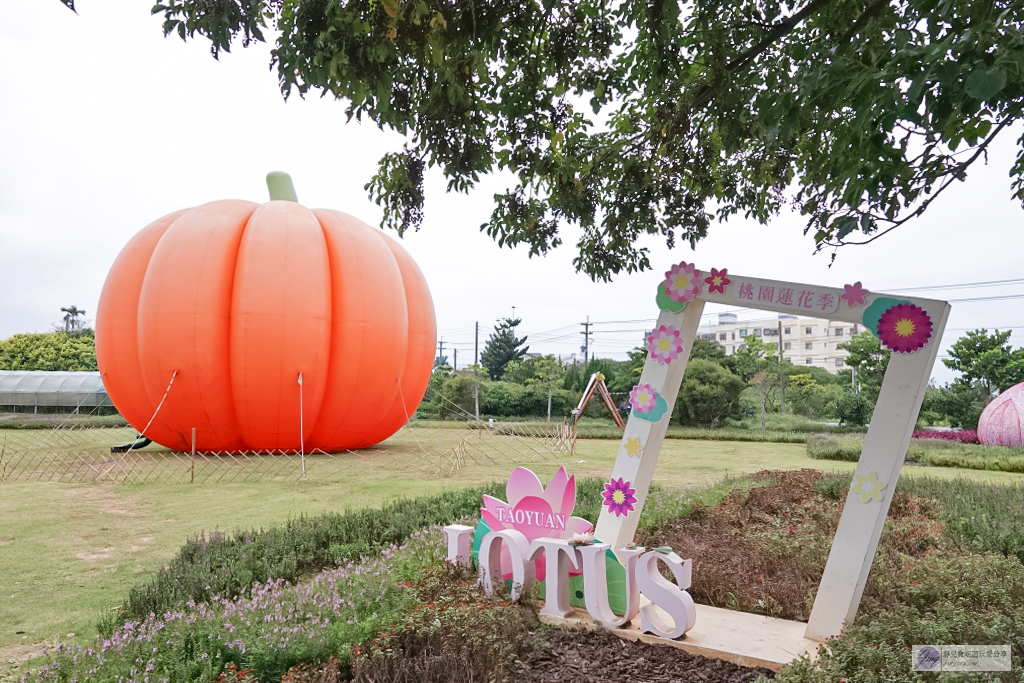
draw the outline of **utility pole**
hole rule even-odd
[[[474,353],[474,366],[479,364],[478,354],[479,332],[479,324],[478,320],[475,324],[475,330]]]
[[[780,318],[778,325],[779,340],[778,344],[779,356],[779,375],[780,387],[781,409],[781,414],[786,414],[785,391],[785,378],[784,369],[783,346],[783,330],[782,321]]]
[[[588,360],[590,345],[589,343],[591,334],[590,329],[589,316],[587,316],[586,322],[579,324],[585,328],[581,334],[584,335],[584,344],[581,349],[583,352],[584,368],[586,368],[586,364]]]
[[[443,347],[444,345],[443,338],[441,338],[438,343],[438,365],[442,364],[443,354]]]
[[[453,348],[453,370],[457,371],[457,348]]]

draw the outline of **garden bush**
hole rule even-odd
[[[354,680],[358,683],[467,683],[512,680],[525,671],[522,655],[537,645],[535,631],[539,622],[529,606],[510,603],[500,588],[494,597],[482,596],[476,584],[476,572],[470,569],[441,565],[427,568],[423,577],[410,586],[419,603],[408,610],[398,622],[390,624],[356,653],[353,662]]]
[[[994,471],[1000,471],[1024,473],[1024,449],[982,445],[952,440],[928,438],[924,439],[912,438],[908,447],[906,462],[923,465]],[[817,435],[807,439],[807,454],[813,458],[857,462],[864,444],[862,439],[824,435]]]
[[[548,388],[539,384],[522,385],[510,382],[497,381],[490,383],[486,401],[481,403],[481,413],[495,417],[528,416],[542,417],[547,415]],[[568,414],[577,406],[578,395],[564,389],[553,389],[552,394],[552,416],[560,419]]]
[[[989,554],[963,556],[932,553],[909,567],[892,605],[879,610],[864,610],[839,638],[831,639],[819,649],[816,663],[805,656],[780,671],[775,680],[784,683],[900,683],[911,679],[911,647],[922,644],[1011,645],[1012,672],[968,674],[957,680],[986,680],[1018,683],[1024,676],[1024,568],[1018,559]],[[926,674],[924,680],[936,680],[933,674]]]
[[[478,516],[482,493],[504,498],[504,484],[494,484],[485,487],[451,491],[435,496],[393,502],[379,509],[364,509],[293,519],[279,527],[226,534],[222,533],[202,534],[188,540],[168,566],[161,568],[152,580],[132,589],[120,609],[106,615],[98,625],[99,632],[108,636],[127,622],[144,620],[151,614],[160,614],[189,602],[200,604],[214,599],[227,600],[249,595],[254,586],[278,580],[294,583],[304,576],[380,553],[383,548],[404,543],[414,532],[431,525],[446,524],[468,516]],[[593,478],[577,479],[577,504],[575,514],[596,522],[602,503],[603,481]],[[657,503],[641,517],[641,524],[649,524],[654,515],[680,515],[688,509],[689,502],[654,485],[650,495]]]
[[[416,599],[404,586],[431,565],[442,564],[446,550],[439,525],[412,533],[407,546],[390,546],[368,558],[316,574],[301,585],[292,585],[283,579],[254,584],[248,594],[230,599],[215,596],[205,603],[191,602],[123,624],[91,648],[61,646],[49,654],[47,664],[25,676],[23,683],[63,683],[76,680],[200,682],[231,680],[223,671],[236,672],[236,680],[277,682],[285,672],[302,664],[334,662],[344,680],[351,680],[352,648],[377,634],[383,626],[393,623]]]
[[[686,369],[675,406],[676,421],[684,425],[716,426],[728,418],[739,417],[739,398],[746,385],[740,378],[714,361],[697,358],[690,361]]]
[[[293,583],[303,576],[378,553],[382,548],[403,543],[414,532],[430,525],[450,523],[454,520],[478,513],[483,493],[502,496],[503,486],[495,484],[487,487],[452,491],[426,498],[396,501],[377,509],[362,509],[294,519],[279,527],[226,534],[221,533],[203,534],[188,540],[169,565],[160,569],[152,580],[131,590],[121,608],[102,619],[98,626],[100,633],[108,635],[128,621],[143,621],[150,613],[159,614],[188,602],[203,603],[215,598],[228,599],[248,595],[253,586],[279,580]]]

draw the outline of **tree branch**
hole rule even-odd
[[[961,179],[963,172],[987,151],[988,146],[1002,130],[1017,119],[1009,114],[976,149],[973,155],[965,161],[955,165],[946,173],[947,177],[939,189],[926,198],[918,208],[902,219],[894,221],[892,225],[881,232],[863,241],[856,242],[840,240],[833,242],[822,242],[826,246],[836,247],[845,246],[861,246],[869,244],[889,233],[914,218],[920,216],[937,197],[952,184],[954,180]]]

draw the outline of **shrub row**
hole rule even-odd
[[[1024,449],[991,446],[938,439],[915,439],[911,440],[906,456],[906,461],[924,465],[980,470],[1024,473]],[[864,440],[847,438],[843,439],[830,436],[818,435],[807,438],[807,453],[812,458],[855,462],[859,460]]]
[[[255,583],[263,584],[282,579],[292,584],[303,576],[378,553],[388,546],[401,544],[414,532],[430,525],[445,524],[478,512],[482,494],[503,495],[503,487],[496,484],[480,488],[451,491],[425,498],[397,501],[376,509],[362,509],[294,519],[278,527],[243,532],[203,534],[188,540],[168,566],[162,567],[151,581],[132,589],[120,609],[104,617],[97,627],[101,634],[108,635],[127,622],[144,620],[150,613],[161,614],[186,602],[205,603],[215,596],[225,600],[248,594]]]
[[[188,540],[168,566],[162,567],[150,581],[132,589],[121,607],[105,616],[98,625],[98,631],[106,637],[128,622],[144,621],[150,614],[160,614],[190,602],[198,604],[250,595],[253,586],[281,580],[291,584],[306,576],[380,553],[384,549],[404,543],[412,534],[428,526],[448,524],[469,516],[478,516],[483,493],[504,498],[504,485],[497,483],[482,487],[451,491],[428,497],[396,501],[377,509],[362,509],[294,519],[278,527],[226,534],[205,532]],[[644,526],[672,517],[687,514],[693,505],[715,504],[736,483],[729,481],[697,494],[674,491],[653,485],[639,525]],[[604,481],[594,478],[577,479],[576,515],[595,522],[601,509]]]

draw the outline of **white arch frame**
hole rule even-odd
[[[672,325],[681,331],[684,349],[676,360],[665,366],[648,357],[639,382],[654,387],[670,407],[663,419],[653,423],[630,414],[611,476],[630,482],[637,500],[634,511],[619,517],[603,506],[594,535],[619,550],[632,541],[656,464],[706,301],[784,313],[826,318],[863,325],[864,311],[880,298],[912,303],[925,311],[932,318],[932,334],[926,344],[914,353],[892,353],[847,500],[845,504],[805,633],[807,639],[822,640],[841,634],[844,625],[855,617],[924,395],[950,309],[948,302],[867,292],[862,302],[852,306],[842,298],[846,290],[787,282],[726,275],[730,281],[724,292],[709,292],[707,284],[680,312],[662,310],[655,326]],[[630,439],[638,439],[642,449],[639,455],[629,455],[625,447]],[[790,296],[775,295],[788,290]],[[807,294],[801,298],[795,296],[798,292]],[[875,481],[882,483],[878,492]]]

